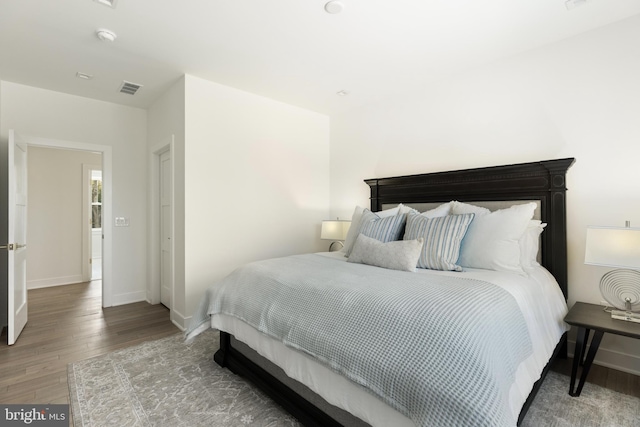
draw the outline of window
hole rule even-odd
[[[101,228],[102,222],[102,182],[101,171],[93,170],[91,180],[91,196],[92,216],[91,221],[93,229]]]

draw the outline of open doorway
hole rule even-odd
[[[29,149],[49,149],[51,153],[55,152],[62,157],[66,153],[74,153],[78,156],[91,155],[95,157],[83,161],[82,165],[89,165],[91,170],[100,171],[100,189],[98,197],[99,201],[99,208],[93,208],[94,204],[90,202],[91,198],[89,191],[80,190],[80,196],[71,200],[65,196],[63,189],[58,187],[47,192],[47,203],[39,207],[38,212],[42,215],[58,206],[75,203],[82,216],[81,224],[76,224],[81,236],[72,238],[68,236],[58,238],[54,251],[63,252],[71,249],[75,251],[78,245],[82,245],[81,254],[77,259],[78,263],[89,266],[89,258],[94,252],[90,247],[96,245],[99,249],[100,263],[99,271],[94,272],[102,278],[98,287],[101,292],[102,307],[109,307],[113,305],[111,274],[112,228],[110,222],[103,219],[110,217],[111,213],[112,148],[108,146],[27,136],[22,136]],[[85,282],[95,277],[92,267],[88,271],[83,266],[81,275],[60,273],[52,275],[53,280],[41,284],[52,286],[56,284]],[[29,229],[27,233],[28,238],[38,239],[50,232],[54,228],[49,224],[47,230]],[[93,235],[93,225],[98,223],[102,225],[98,232],[101,236],[93,242],[91,238],[83,239],[82,234]],[[88,180],[84,180],[85,172],[82,166],[74,172],[79,179],[81,189]],[[61,215],[57,218],[59,222],[56,227],[68,221],[73,221],[70,216]],[[35,240],[29,247],[31,252],[37,245]],[[42,168],[28,173],[43,173]],[[91,211],[95,211],[100,214],[94,218]],[[34,211],[34,206],[30,203],[29,211]],[[82,230],[91,230],[88,234]],[[91,186],[86,184],[87,190]]]
[[[33,289],[87,282],[93,280],[101,280],[102,252],[102,177],[101,173],[102,155],[94,152],[37,146],[28,146],[28,194],[29,206],[27,218],[27,239],[29,250],[27,257],[27,289]],[[93,238],[94,233],[100,238]]]

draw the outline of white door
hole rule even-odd
[[[13,130],[9,130],[8,143],[8,196],[9,200],[8,213],[8,242],[7,246],[8,252],[8,344],[13,345],[26,324],[28,312],[26,274],[26,261],[27,249],[26,245],[27,221],[27,146]]]
[[[172,179],[171,156],[170,151],[166,151],[160,155],[160,199],[160,282],[161,286],[160,299],[161,303],[170,309],[172,308],[173,286],[172,245]]]

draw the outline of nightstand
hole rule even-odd
[[[580,395],[585,381],[594,359],[603,336],[605,332],[640,339],[640,324],[611,318],[611,313],[604,311],[604,307],[599,305],[577,302],[570,310],[564,320],[568,324],[578,327],[578,331],[575,348],[569,394],[576,397]],[[594,333],[585,361],[583,358],[586,348],[591,329]],[[578,368],[583,363],[583,368],[577,389],[574,389]]]

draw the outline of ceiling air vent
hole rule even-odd
[[[124,81],[123,81],[122,85],[120,88],[120,92],[125,94],[134,95],[142,86],[142,85],[130,82]]]

